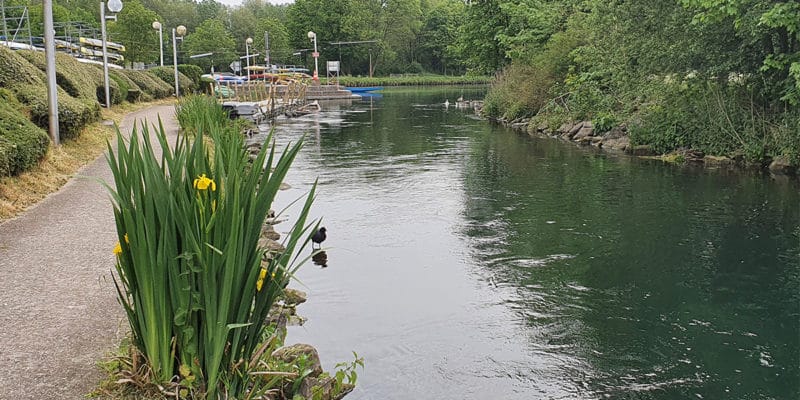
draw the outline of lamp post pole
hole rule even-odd
[[[162,67],[164,66],[163,49],[163,29],[162,24],[158,21],[154,21],[152,25],[154,29],[158,30],[159,36],[160,59],[160,66]]]
[[[111,109],[111,103],[109,85],[109,79],[108,64],[107,49],[106,18],[116,20],[116,15],[110,16],[107,17],[105,13],[106,7],[106,3],[101,1],[100,6],[101,30],[103,59],[105,98],[106,107]],[[120,12],[123,6],[121,0],[110,0],[108,3],[108,7],[111,12],[114,13]]]
[[[176,32],[182,41],[182,36],[185,34],[186,30],[185,26],[180,25],[176,28],[172,29],[173,58],[174,74],[174,78],[175,92],[176,98],[180,97],[179,85],[179,81],[177,55],[177,41]]]
[[[314,46],[314,51],[312,55],[314,58],[315,70],[314,68],[313,80],[317,82],[319,81],[318,72],[318,60],[319,54],[317,50],[317,37],[314,31],[309,31],[307,35],[309,39],[313,40]]]
[[[102,42],[103,62],[104,76],[104,92],[105,96],[104,98],[106,107],[111,108],[110,92],[109,87],[109,74],[108,69],[107,48],[106,25],[106,18],[105,11],[106,7],[105,2],[101,2],[100,5],[101,30]]]
[[[248,37],[245,42],[246,44],[246,63],[247,77],[249,81],[250,75],[250,59],[249,46],[253,43],[253,39],[250,37]]]
[[[46,65],[48,104],[49,133],[54,145],[58,146],[60,143],[60,136],[58,122],[58,108],[57,89],[54,39],[55,35],[54,28],[52,8],[53,8],[52,0],[45,0],[43,3],[45,45],[46,55]],[[8,40],[7,34],[5,39]]]

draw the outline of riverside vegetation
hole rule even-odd
[[[292,399],[338,399],[350,391],[357,380],[355,368],[364,364],[358,357],[351,364],[340,364],[334,376],[322,372],[315,350],[306,345],[278,349],[285,335],[285,325],[267,318],[298,266],[305,261],[300,255],[319,224],[306,222],[315,191],[312,187],[282,247],[262,246],[261,237],[269,209],[293,160],[302,146],[302,139],[278,155],[274,146],[266,146],[251,160],[238,125],[227,118],[220,105],[211,97],[193,96],[182,99],[177,116],[183,130],[172,147],[168,142],[163,127],[154,131],[158,152],[151,143],[151,133],[146,123],[127,140],[118,131],[116,152],[109,146],[107,158],[115,179],[112,194],[119,243],[114,251],[117,257],[115,281],[120,301],[126,310],[132,338],[128,355],[115,365],[114,373],[126,386],[118,390],[138,389],[139,393],[185,398]]]
[[[754,0],[691,0],[669,1],[641,0],[621,2],[563,0],[537,3],[538,7],[526,8],[526,3],[492,0],[469,6],[473,25],[481,15],[489,28],[474,31],[475,40],[483,39],[483,53],[476,53],[476,64],[487,71],[505,65],[486,98],[484,114],[513,123],[523,122],[529,131],[571,136],[575,124],[592,128],[596,145],[610,132],[628,137],[630,148],[651,154],[678,152],[677,161],[710,154],[762,165],[777,163],[776,168],[792,174],[800,164],[800,27],[800,8],[797,3]]]

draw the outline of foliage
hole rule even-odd
[[[139,0],[126,0],[123,7],[116,20],[108,23],[108,29],[109,39],[124,44],[126,49],[124,54],[126,62],[141,62],[150,63],[159,61],[158,32],[152,28],[152,23],[158,20],[158,14],[145,8]]]
[[[800,131],[796,129],[796,117],[800,52],[798,15],[800,8],[797,4],[762,0],[682,0],[678,1],[638,0],[621,2],[585,1],[494,0],[477,2],[467,6],[469,19],[458,42],[472,67],[487,70],[513,60],[487,94],[483,112],[491,116],[510,118],[533,117],[536,122],[556,126],[569,121],[592,120],[599,131],[607,130],[618,124],[629,125],[632,143],[649,145],[660,152],[689,148],[720,155],[743,155],[747,160],[758,161],[781,155],[794,160]]]
[[[164,155],[157,157],[146,123],[126,141],[118,131],[116,153],[109,144],[108,160],[114,176],[112,194],[119,244],[117,248],[117,283],[119,298],[127,313],[135,346],[143,353],[153,381],[210,398],[244,398],[247,391],[257,396],[263,382],[248,373],[257,366],[260,347],[270,346],[264,342],[266,314],[297,267],[295,253],[306,246],[310,237],[306,217],[314,193],[312,189],[279,257],[263,262],[258,242],[264,220],[281,183],[303,142],[296,143],[276,158],[275,149],[265,147],[251,165],[243,145],[242,135],[220,121],[221,109],[212,99],[189,97],[183,100],[180,121],[197,134],[192,138],[182,134],[171,148],[163,128],[155,132],[156,145]]]
[[[97,103],[88,104],[70,96],[60,88],[58,94],[58,115],[60,138],[67,139],[77,137],[84,126],[97,120],[98,112],[94,107]],[[47,91],[44,86],[26,85],[17,85],[12,88],[18,100],[23,103],[30,114],[30,120],[36,125],[43,129],[49,129],[49,115]]]
[[[175,72],[173,67],[168,67],[157,67],[147,70],[147,72],[160,79],[173,88],[175,83]],[[179,71],[178,74],[178,82],[181,93],[190,93],[196,86],[194,82]]]
[[[118,70],[110,70],[109,73],[110,79],[114,80],[120,88],[123,95],[124,100],[132,103],[140,101],[143,99],[151,99],[151,97],[147,96],[135,82],[127,75]]]
[[[103,101],[104,93],[104,82],[102,70],[95,65],[85,64],[78,62],[75,58],[68,55],[60,53],[56,55],[56,72],[57,84],[73,97],[98,102]],[[44,52],[37,52],[24,50],[17,53],[44,73],[46,70],[46,61]],[[122,97],[119,92],[119,88],[115,82],[110,82],[109,88],[112,99],[115,104],[120,104]]]
[[[481,74],[491,74],[497,72],[510,61],[506,56],[507,50],[500,41],[498,34],[505,31],[509,23],[509,16],[501,9],[499,0],[479,0],[471,3],[466,9],[466,21],[460,28],[458,32],[458,39],[456,45],[456,51],[465,61],[469,69],[474,70]]]
[[[49,145],[49,139],[46,132],[35,125],[16,109],[11,106],[12,102],[16,102],[11,93],[4,91],[0,96],[0,145],[0,176],[16,175],[34,166],[45,154]]]
[[[203,57],[192,60],[205,71],[210,71],[211,66],[215,64],[216,70],[220,70],[219,65],[227,66],[231,60],[238,58],[235,51],[236,44],[232,35],[226,30],[221,21],[214,19],[210,19],[205,21],[193,31],[191,31],[184,39],[182,48],[190,54],[214,53],[209,57]]]
[[[136,84],[145,94],[150,96],[155,99],[160,99],[170,96],[173,92],[173,87],[153,74],[145,71],[129,70],[118,71],[123,74]]]
[[[203,73],[202,69],[196,65],[186,64],[179,64],[178,69],[179,73],[184,75],[192,81],[195,88],[200,87],[200,78]]]

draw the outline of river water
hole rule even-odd
[[[309,301],[298,309],[309,321],[289,331],[288,343],[304,342],[317,346],[326,370],[353,359],[353,350],[366,360],[353,399],[800,399],[800,186],[762,176],[689,168],[601,152],[552,139],[527,137],[493,125],[451,105],[457,97],[482,98],[483,89],[468,88],[388,89],[382,95],[348,103],[323,103],[323,112],[278,123],[278,145],[306,136],[307,141],[287,180],[293,188],[282,193],[280,206],[305,194],[318,177],[318,195],[311,214],[327,227],[327,268],[307,262],[291,285],[309,293]],[[288,222],[277,226],[279,233],[289,229]],[[291,219],[296,207],[284,213]]]

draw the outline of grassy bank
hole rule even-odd
[[[448,85],[486,84],[491,83],[492,78],[487,76],[455,76],[433,75],[403,75],[405,76],[383,77],[359,77],[345,76],[339,77],[339,84],[343,86],[356,87],[385,86],[425,86]],[[327,82],[327,79],[323,79],[322,82]]]
[[[114,130],[113,126],[105,125],[100,122],[96,122],[85,127],[76,139],[64,141],[61,146],[57,147],[50,146],[44,156],[33,168],[14,176],[0,177],[0,222],[14,217],[29,207],[37,203],[60,188],[82,167],[98,158],[106,148],[106,143],[112,136]],[[125,103],[112,109],[101,109],[102,120],[110,120],[120,124],[125,115],[131,112],[157,104],[171,103],[173,100],[162,100],[144,103]]]

